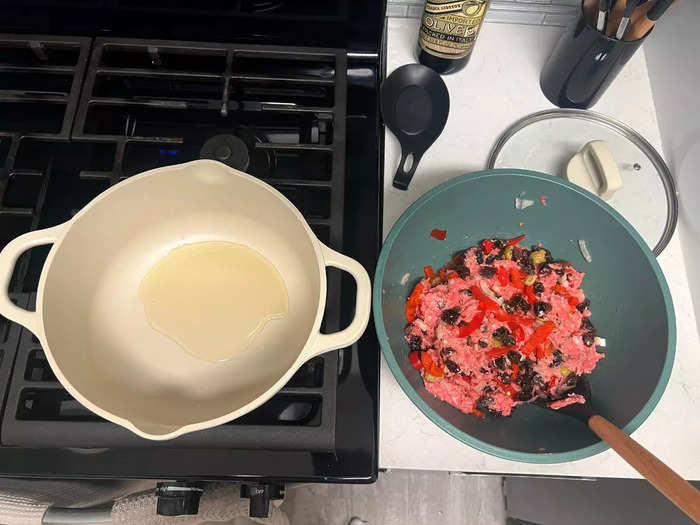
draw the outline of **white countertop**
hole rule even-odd
[[[553,107],[539,90],[539,73],[562,28],[491,23],[484,26],[471,61],[462,72],[444,78],[451,96],[450,115],[443,133],[424,156],[408,191],[396,190],[391,183],[400,155],[398,144],[389,131],[386,135],[384,215],[385,235],[403,211],[427,190],[446,180],[465,173],[485,168],[489,151],[500,134],[516,120],[528,114]],[[380,390],[380,467],[470,472],[589,477],[641,477],[613,452],[608,451],[580,461],[559,464],[537,465],[504,460],[476,450],[451,437],[428,420],[407,398],[382,358]],[[700,454],[696,453],[700,431],[700,346],[680,242],[677,232],[658,260],[665,275],[674,301],[677,327],[676,359],[668,386],[657,408],[632,436],[687,479],[700,479]],[[661,143],[644,54],[636,53],[598,103],[592,109],[621,120],[639,132],[661,152]],[[398,66],[414,61],[413,50],[416,40],[418,19],[388,19],[387,74]]]

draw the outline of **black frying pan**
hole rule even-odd
[[[449,93],[441,77],[433,70],[419,64],[408,64],[398,68],[387,77],[381,86],[381,111],[385,124],[399,140],[402,152],[400,163],[393,180],[393,186],[399,189],[406,190],[424,153],[440,135],[446,122],[449,110]]]

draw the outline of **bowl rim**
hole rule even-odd
[[[373,301],[373,315],[378,339],[385,359],[395,379],[413,404],[433,423],[456,439],[480,451],[508,460],[539,464],[561,463],[583,459],[600,453],[611,448],[603,441],[572,451],[548,453],[533,453],[516,451],[493,445],[472,436],[446,421],[421,398],[401,370],[391,348],[383,320],[382,305],[382,285],[386,263],[395,241],[409,219],[430,200],[453,187],[468,181],[501,176],[506,174],[524,176],[551,184],[557,184],[577,193],[595,204],[618,221],[641,248],[659,283],[665,304],[668,329],[668,337],[665,361],[656,386],[647,402],[622,430],[629,435],[645,421],[657,405],[667,386],[675,359],[676,329],[674,308],[668,285],[656,259],[646,243],[626,219],[609,205],[591,193],[563,179],[530,170],[504,168],[477,171],[459,176],[442,183],[425,193],[407,208],[393,226],[384,242],[378,259],[374,278]]]

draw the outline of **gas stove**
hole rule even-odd
[[[224,11],[220,2],[198,2],[198,8],[163,8],[161,2],[113,2],[99,10],[62,2],[39,2],[7,8],[0,42],[0,247],[24,232],[63,223],[99,193],[138,172],[201,158],[213,158],[258,177],[281,191],[299,208],[320,240],[360,261],[372,274],[380,243],[381,191],[381,137],[377,103],[381,66],[379,43],[384,6],[379,3],[357,7],[345,2],[298,2],[239,0]],[[373,481],[377,470],[377,346],[371,325],[357,345],[318,357],[303,366],[279,393],[259,409],[227,424],[164,442],[147,441],[94,415],[70,397],[57,381],[35,336],[19,326],[0,318],[0,390],[3,400],[0,427],[0,475],[259,481]],[[329,268],[327,305],[322,330],[333,331],[348,323],[353,313],[354,283]],[[18,262],[9,287],[12,299],[31,309],[48,246],[29,250]],[[291,22],[302,29],[323,23],[328,27],[306,38],[288,29]],[[149,27],[139,25],[140,16],[149,16]]]

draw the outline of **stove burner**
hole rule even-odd
[[[236,136],[228,134],[214,135],[205,142],[200,151],[200,158],[207,159],[217,160],[233,168],[243,171],[248,169],[250,162],[250,157],[246,143]]]

